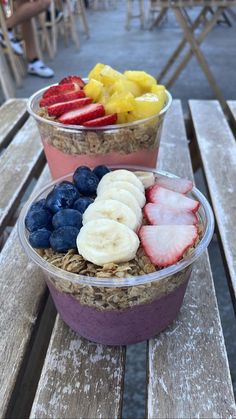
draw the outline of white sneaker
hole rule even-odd
[[[24,51],[21,45],[21,42],[14,38],[14,35],[12,31],[8,31],[8,35],[11,46],[14,53],[21,56],[24,54]],[[5,48],[7,47],[5,39],[1,30],[0,31],[0,43],[4,49]]]
[[[45,78],[49,78],[54,76],[54,71],[50,68],[45,65],[41,60],[38,60],[32,63],[28,63],[28,74],[34,75]]]

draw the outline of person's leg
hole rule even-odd
[[[16,3],[16,8],[14,12],[11,16],[6,19],[6,22],[7,28],[12,28],[19,24],[29,21],[32,17],[36,16],[48,8],[51,0],[37,0],[32,2],[23,0],[18,0]]]

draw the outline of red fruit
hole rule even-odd
[[[198,237],[197,228],[196,226],[188,225],[164,225],[160,226],[142,226],[139,232],[140,240],[145,252],[153,264],[159,267],[166,267],[176,263],[181,259],[188,248],[194,245]]]
[[[48,97],[57,95],[62,94],[71,93],[76,91],[79,90],[79,86],[74,84],[75,83],[65,83],[67,84],[58,85],[49,87],[44,93],[43,96],[43,98],[48,98]]]
[[[62,79],[59,83],[61,86],[61,84],[70,83],[74,83],[78,85],[82,90],[85,84],[82,79],[78,76],[74,75],[71,76],[68,76]]]
[[[107,115],[102,117],[90,120],[82,124],[85,126],[88,127],[97,127],[104,126],[108,125],[115,124],[117,120],[117,114],[114,113],[114,114]]]
[[[167,176],[164,176],[158,175],[155,184],[156,184],[170,190],[178,192],[184,194],[191,191],[193,187],[193,185],[192,181],[186,179],[180,178],[171,178]]]
[[[196,215],[192,211],[181,210],[169,208],[161,204],[155,203],[148,203],[144,208],[144,214],[150,224],[155,225],[193,225],[197,224],[198,220]]]
[[[85,97],[85,93],[81,90],[78,90],[78,91],[70,93],[65,94],[61,94],[48,97],[40,100],[39,105],[41,107],[45,107],[58,103],[65,102]]]
[[[105,110],[102,104],[89,104],[80,109],[78,109],[68,112],[65,113],[59,117],[59,122],[60,122],[64,124],[80,125],[86,121],[97,118],[104,115],[105,114]]]
[[[91,103],[92,103],[92,99],[88,97],[84,98],[82,98],[71,101],[54,104],[48,107],[48,112],[49,116],[59,116],[66,112],[76,109],[80,108]]]
[[[148,201],[153,203],[157,203],[170,208],[177,210],[185,210],[195,212],[197,211],[200,205],[198,201],[187,197],[182,194],[161,187],[156,184],[152,187],[148,188],[146,192],[146,196]]]

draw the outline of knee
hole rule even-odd
[[[41,0],[40,3],[43,9],[47,9],[50,5],[51,4],[51,0]]]

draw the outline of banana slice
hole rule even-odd
[[[78,252],[87,260],[97,265],[102,266],[107,263],[117,263],[131,261],[135,256],[139,246],[139,240],[137,235],[131,229],[124,225],[113,220],[105,219],[100,219],[98,223],[96,219],[85,224],[81,229],[77,237],[77,242]]]
[[[124,181],[116,181],[118,182],[110,183],[106,183],[102,185],[101,186],[101,182],[99,183],[97,191],[97,196],[101,197],[103,193],[111,188],[115,188],[117,191],[118,194],[120,189],[124,189],[131,193],[138,203],[141,208],[145,205],[146,200],[145,198],[145,194],[142,192],[135,186],[131,183]]]
[[[125,204],[116,200],[109,199],[105,200],[99,200],[90,205],[86,210],[83,215],[83,225],[93,220],[97,220],[98,224],[100,222],[99,219],[111,219],[125,225],[134,231],[138,229],[140,225],[140,223],[135,213]]]
[[[135,198],[129,190],[121,189],[118,190],[114,187],[110,187],[112,188],[103,191],[95,200],[95,202],[98,201],[110,199],[119,201],[127,205],[130,209],[134,211],[139,222],[141,225],[142,219],[142,212],[137,200]]]
[[[144,188],[142,183],[133,172],[123,169],[119,169],[121,170],[115,170],[108,173],[104,176],[103,177],[99,183],[98,187],[97,192],[99,192],[99,189],[104,186],[103,185],[112,183],[118,181],[123,181],[128,182],[132,184],[136,187],[143,193],[144,193]]]
[[[142,183],[145,189],[147,189],[149,187],[154,185],[155,181],[155,177],[153,172],[138,171],[134,171],[135,174]]]

